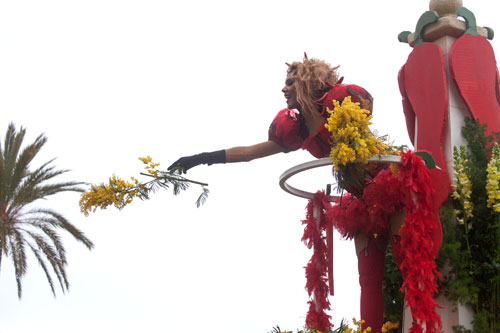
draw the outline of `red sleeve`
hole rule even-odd
[[[294,151],[301,147],[304,136],[305,124],[302,118],[295,110],[283,109],[276,115],[269,128],[268,135],[268,139],[277,143],[286,149],[286,152]]]
[[[331,148],[330,139],[331,141],[331,135],[329,131],[322,125],[315,136],[310,136],[306,139],[304,141],[301,148],[306,150],[310,152],[314,157],[318,158],[322,158],[328,156],[330,152]]]

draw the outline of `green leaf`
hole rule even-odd
[[[436,164],[434,159],[430,153],[422,151],[421,151],[414,153],[419,156],[420,156],[426,165],[428,169],[438,168]]]

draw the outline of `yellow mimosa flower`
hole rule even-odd
[[[371,117],[368,110],[360,108],[359,103],[353,103],[349,95],[342,101],[342,105],[337,100],[333,100],[334,110],[327,109],[330,115],[325,126],[331,134],[332,142],[336,143],[331,148],[330,157],[337,171],[340,164],[345,165],[348,163],[360,162],[366,164],[367,160],[387,147],[371,133],[368,127],[371,123]]]

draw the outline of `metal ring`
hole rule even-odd
[[[308,199],[314,199],[314,193],[301,190],[296,188],[292,186],[287,183],[288,179],[295,175],[299,173],[307,170],[324,166],[332,165],[332,161],[328,157],[319,159],[299,164],[283,172],[279,179],[279,184],[282,189],[286,192],[296,196]],[[378,155],[371,158],[367,161],[374,163],[401,163],[401,157],[392,155]],[[337,196],[329,196],[329,201],[333,202],[339,197]]]

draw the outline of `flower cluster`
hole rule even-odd
[[[500,149],[499,144],[495,142],[493,146],[491,159],[487,166],[487,180],[486,189],[488,194],[487,207],[493,207],[495,212],[500,212],[500,163]]]
[[[366,329],[362,329],[362,325],[366,322],[363,320],[357,321],[356,318],[352,318],[353,324],[357,326],[357,328],[353,329],[349,327],[346,328],[344,332],[347,333],[368,333],[372,331],[371,327],[367,327]]]
[[[126,181],[114,175],[109,180],[109,184],[93,185],[91,186],[91,190],[86,192],[82,193],[79,203],[81,211],[85,216],[88,216],[90,212],[95,212],[97,208],[104,209],[111,205],[113,205],[120,210],[132,201],[135,196],[140,196],[140,185],[137,179],[131,177],[132,181]]]
[[[158,177],[158,170],[156,169],[160,164],[161,163],[156,163],[152,161],[152,159],[149,155],[145,157],[140,157],[139,160],[143,162],[145,165],[144,169],[152,176],[154,177]]]
[[[398,329],[399,327],[399,322],[395,322],[387,321],[382,327],[381,332],[383,333],[387,333],[394,329]]]
[[[81,212],[86,216],[91,212],[95,212],[97,208],[104,209],[112,205],[120,210],[130,203],[136,198],[143,200],[149,199],[149,194],[159,188],[168,188],[172,185],[174,194],[178,194],[182,190],[187,189],[190,183],[194,183],[198,185],[202,186],[202,192],[197,201],[197,206],[203,204],[208,194],[207,184],[201,183],[184,178],[174,171],[169,172],[165,172],[157,170],[159,163],[153,162],[150,156],[138,158],[145,164],[144,168],[147,173],[140,173],[152,179],[144,183],[133,177],[130,182],[113,175],[109,180],[108,184],[92,185],[90,190],[82,193],[79,203]]]
[[[371,117],[368,110],[360,108],[359,103],[355,103],[351,101],[351,96],[347,96],[342,102],[342,104],[335,100],[333,101],[334,105],[334,110],[326,109],[330,115],[325,126],[331,134],[331,140],[335,143],[332,147],[330,154],[330,158],[333,162],[335,168],[337,171],[340,165],[344,165],[357,161],[366,164],[368,159],[386,149],[386,145],[376,138],[371,132],[368,127],[371,123]]]
[[[468,175],[469,173],[467,154],[464,146],[461,146],[459,151],[456,146],[454,149],[454,191],[452,195],[454,199],[458,200],[463,208],[463,214],[458,213],[458,221],[460,224],[464,224],[464,219],[467,220],[473,217],[473,205],[471,201],[472,185]]]

